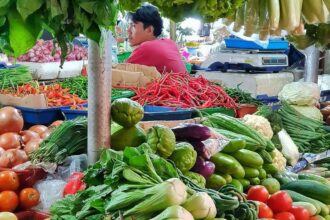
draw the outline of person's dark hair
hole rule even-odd
[[[146,28],[150,26],[153,26],[154,30],[154,34],[157,38],[162,32],[163,26],[163,22],[159,12],[157,8],[149,4],[141,6],[135,13],[130,13],[130,19],[134,22],[142,22],[144,26],[144,28]]]

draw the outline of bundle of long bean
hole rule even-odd
[[[63,89],[64,88],[70,89],[70,93],[78,96],[82,99],[87,99],[88,97],[88,77],[82,76],[78,76],[76,77],[68,78],[61,82],[60,83]],[[128,89],[118,88],[112,88],[112,94],[111,92],[112,99],[113,101],[115,97],[119,97],[123,96],[127,97],[131,97],[135,95],[136,94],[132,91]]]
[[[30,154],[30,158],[33,163],[46,162],[50,162],[61,163],[69,156],[79,151],[87,148],[87,117],[78,117],[77,119],[65,121],[50,134],[50,136],[41,143],[38,149]]]
[[[0,88],[3,89],[11,87],[15,88],[18,84],[19,85],[33,81],[32,76],[27,66],[18,66],[18,67],[10,68],[0,68]]]
[[[283,101],[282,106],[278,112],[282,119],[283,124],[284,128],[288,133],[298,147],[300,152],[308,152],[317,153],[322,152],[330,148],[330,134],[325,130],[322,122],[311,119],[303,115],[297,111],[289,105]]]

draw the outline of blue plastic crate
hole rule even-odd
[[[30,108],[15,106],[15,108],[19,109],[22,113],[23,118],[25,123],[33,125],[36,124],[47,125],[57,120],[63,120],[64,118],[62,114],[61,109],[60,107],[49,108],[43,109],[38,109]]]
[[[253,41],[244,40],[239,38],[225,38],[224,40],[227,48],[231,48],[250,49],[269,50],[286,50],[289,48],[289,44],[288,41],[284,40],[274,39],[269,39],[269,42],[267,46],[265,47],[262,46]]]
[[[159,106],[145,105],[144,108],[144,119],[143,117],[142,121],[164,120],[183,120],[192,118],[193,109],[176,108]]]
[[[86,110],[74,110],[70,109],[71,107],[72,106],[68,106],[66,107],[62,107],[61,110],[64,116],[67,120],[71,120],[76,118],[80,116],[84,116],[87,117],[88,115],[88,111]],[[87,104],[84,105],[82,106],[87,108]]]
[[[257,98],[256,99],[260,101],[265,105],[271,106],[272,108],[272,110],[278,110],[280,107],[280,101],[277,96],[260,95],[259,95],[255,97]]]

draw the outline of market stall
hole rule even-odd
[[[92,1],[36,1],[32,3],[21,1],[7,1],[0,5],[0,22],[0,31],[5,30],[0,38],[7,46],[0,47],[11,58],[19,57],[20,62],[12,66],[7,59],[0,67],[1,86],[0,91],[0,160],[0,219],[130,219],[236,219],[321,220],[330,218],[329,147],[329,104],[316,83],[306,82],[292,82],[293,78],[274,73],[247,76],[258,80],[253,91],[238,83],[226,86],[223,81],[210,80],[202,74],[191,75],[185,72],[160,74],[155,68],[128,64],[112,65],[112,50],[111,33],[104,29],[114,24],[117,10],[117,1],[96,2]],[[300,39],[304,39],[307,47],[315,43],[326,47],[327,43],[311,34],[311,30],[323,27],[315,24],[327,22],[328,1],[317,1],[322,9],[317,16],[306,16],[311,12],[306,9],[315,4],[308,1],[264,1],[249,0],[245,1],[226,1],[231,7],[218,1],[165,2],[149,1],[161,9],[163,14],[175,21],[187,16],[198,15],[209,22],[226,17],[228,26],[232,21],[236,32],[242,27],[245,35],[249,37],[256,33],[260,39],[268,38],[275,29],[283,29],[290,35],[289,40],[296,45]],[[43,24],[47,24],[54,33],[58,45],[36,40]],[[90,39],[88,53],[83,47],[67,45],[65,37],[71,40],[81,32]],[[118,1],[122,8],[132,10],[139,5],[141,1]],[[306,22],[307,35],[297,35],[301,27],[302,21]],[[50,65],[63,65],[63,69],[44,67]],[[26,39],[17,41],[16,36],[23,33]],[[261,97],[261,93],[275,97],[271,100]],[[324,37],[327,29],[322,29],[318,36]],[[271,91],[269,87],[276,84],[276,80],[282,81]],[[239,16],[244,8],[245,17]],[[291,15],[288,19],[280,14]],[[265,87],[260,89],[259,83]]]

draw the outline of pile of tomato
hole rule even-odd
[[[250,200],[257,201],[259,206],[259,210],[258,217],[263,219],[288,220],[309,220],[313,219],[311,215],[308,210],[302,207],[294,206],[293,201],[289,194],[284,191],[278,191],[271,195],[269,193],[265,186],[257,185],[250,188],[247,193],[247,199]]]
[[[8,170],[0,172],[0,212],[13,212],[18,209],[22,210],[29,209],[39,204],[40,194],[36,189],[32,188],[21,188],[18,175],[15,172]]]

